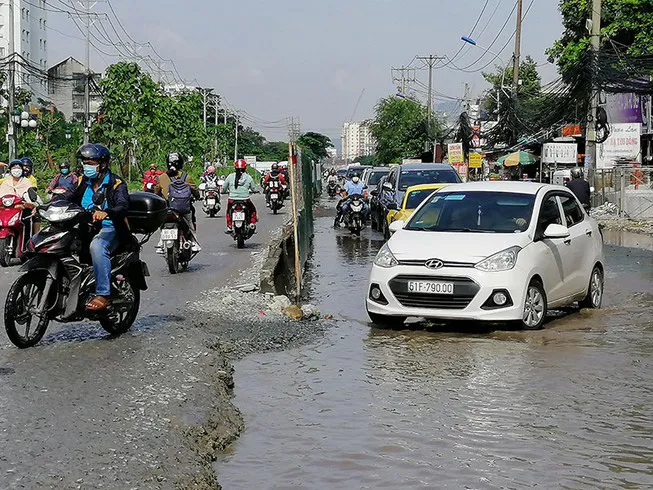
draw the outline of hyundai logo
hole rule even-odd
[[[443,261],[442,261],[438,259],[430,259],[425,262],[425,266],[430,269],[438,269],[443,267],[444,265]]]

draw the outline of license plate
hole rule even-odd
[[[271,194],[270,197],[272,199],[278,199],[278,194],[274,193],[276,194]]]
[[[168,229],[163,229],[161,235],[161,240],[165,241],[168,240],[177,240],[178,236],[178,229],[176,228],[172,228]]]
[[[245,213],[243,212],[234,212],[232,215],[233,222],[234,221],[244,221],[245,219]]]
[[[431,294],[439,294],[454,295],[454,284],[445,282],[423,281],[408,281],[408,292]]]
[[[208,198],[207,203],[210,206],[214,206],[216,204],[216,200],[214,199],[209,199]]]

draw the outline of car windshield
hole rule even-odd
[[[364,169],[363,167],[352,167],[347,170],[347,179],[351,179],[354,175],[354,174],[358,173],[359,176],[363,173]]]
[[[432,189],[427,189],[425,190],[419,190],[411,191],[408,195],[405,208],[408,209],[416,209],[422,202],[426,198],[436,190]]]
[[[368,185],[378,185],[378,184],[382,177],[388,174],[388,172],[386,171],[372,171],[370,175],[368,182]]]
[[[460,183],[461,181],[457,173],[452,170],[436,170],[431,169],[427,170],[407,170],[401,172],[399,180],[399,190],[404,191],[409,187],[420,184],[439,183]]]
[[[455,191],[447,192],[441,191],[433,195],[429,202],[414,214],[406,229],[442,232],[503,233],[519,233],[524,231],[528,228],[533,211],[535,196],[529,194],[486,191]]]
[[[345,169],[341,169],[336,172],[338,176],[343,176],[347,174],[347,170]]]

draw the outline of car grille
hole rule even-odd
[[[472,280],[467,278],[440,276],[398,276],[389,281],[389,286],[393,294],[402,306],[408,307],[457,310],[463,309],[468,306],[480,289],[478,285]],[[452,282],[454,285],[454,294],[450,295],[428,294],[408,292],[407,282],[415,280],[422,280]]]
[[[471,263],[459,262],[451,262],[443,261],[443,267],[468,268],[473,268],[475,264]],[[425,266],[426,260],[398,260],[399,265],[414,266]]]

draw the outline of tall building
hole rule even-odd
[[[347,122],[343,124],[342,135],[342,156],[343,160],[353,160],[359,157],[372,155],[375,150],[375,142],[371,133],[371,121],[364,121],[362,122]]]
[[[48,65],[47,54],[48,50],[47,39],[47,8],[45,0],[5,0],[0,2],[0,59],[10,55],[9,38],[9,31],[11,22],[10,15],[10,3],[13,4],[14,48],[16,55],[16,77],[15,81],[16,87],[21,87],[30,90],[36,97],[47,98],[47,79],[45,75],[39,76],[32,72],[39,70],[45,73]],[[18,63],[29,64],[35,69],[29,71]]]
[[[63,113],[68,121],[84,121],[85,105],[85,92],[86,70],[85,65],[72,57],[70,57],[48,69],[48,94],[45,98],[53,103],[57,109]],[[91,72],[91,76],[90,95],[89,113],[92,118],[97,115],[102,103],[102,97],[96,88],[100,80],[101,74]]]

